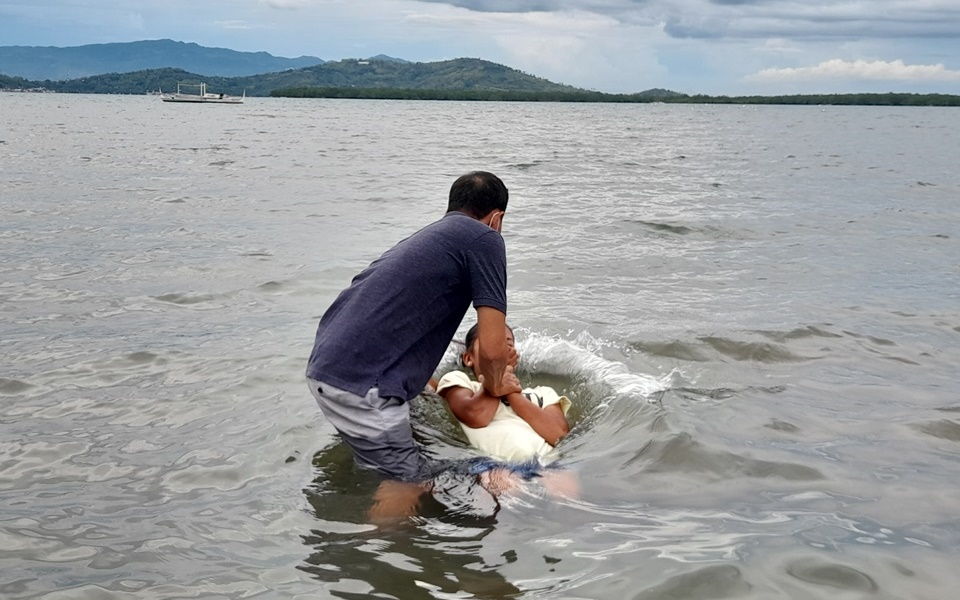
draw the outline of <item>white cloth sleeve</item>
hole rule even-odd
[[[451,371],[442,376],[437,385],[437,393],[441,395],[444,390],[457,387],[462,387],[470,390],[476,393],[481,388],[481,384],[470,379],[467,374],[461,371]]]
[[[539,386],[532,389],[543,401],[543,407],[544,407],[554,404],[559,404],[563,413],[566,415],[572,403],[566,396],[560,396],[552,387],[546,386]]]

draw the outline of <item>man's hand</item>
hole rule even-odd
[[[497,389],[503,392],[502,395],[505,396],[514,393],[522,393],[522,386],[515,373],[516,354],[514,350],[514,363],[507,365],[503,372],[500,383]],[[473,395],[473,400],[476,400],[483,396],[486,391],[484,384],[484,377],[482,374],[478,376],[478,380],[481,384],[481,388]]]
[[[482,306],[477,308],[478,324],[478,362],[475,369],[482,384],[492,396],[499,397],[506,394],[500,388],[504,371],[509,364],[516,361],[516,352],[508,346],[506,339],[506,318],[504,313],[492,307]]]
[[[511,364],[508,364],[501,380],[501,387],[504,396],[513,393],[522,393],[522,386],[518,378],[515,373],[515,365]]]

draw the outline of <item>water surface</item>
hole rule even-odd
[[[179,106],[148,97],[2,94],[0,103],[0,504],[0,596],[7,598],[668,598],[945,598],[957,588],[960,431],[960,218],[955,160],[960,111],[930,108],[542,104],[253,99],[240,106]],[[389,246],[442,214],[449,185],[457,175],[478,167],[499,173],[512,192],[504,232],[508,250],[510,321],[518,328],[524,380],[553,385],[575,399],[573,434],[558,446],[562,462],[580,481],[578,497],[554,498],[535,482],[513,497],[496,501],[465,479],[448,474],[413,523],[379,530],[365,518],[376,482],[356,469],[306,391],[301,376],[318,317],[351,277]],[[440,405],[419,401],[417,430],[428,452],[443,459],[470,454]]]

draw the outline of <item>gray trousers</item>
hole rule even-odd
[[[308,386],[323,414],[353,451],[356,462],[363,467],[377,470],[387,477],[410,481],[422,478],[423,461],[413,437],[409,417],[409,405],[401,398],[380,398],[377,387],[370,389],[364,397],[307,377]]]

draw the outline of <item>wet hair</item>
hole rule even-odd
[[[470,351],[477,337],[478,333],[478,329],[479,323],[475,324],[468,330],[464,339],[465,351]]]
[[[458,211],[463,212],[476,219],[481,219],[494,210],[506,211],[509,193],[502,181],[494,174],[483,171],[474,171],[461,176],[451,186],[447,211]]]

